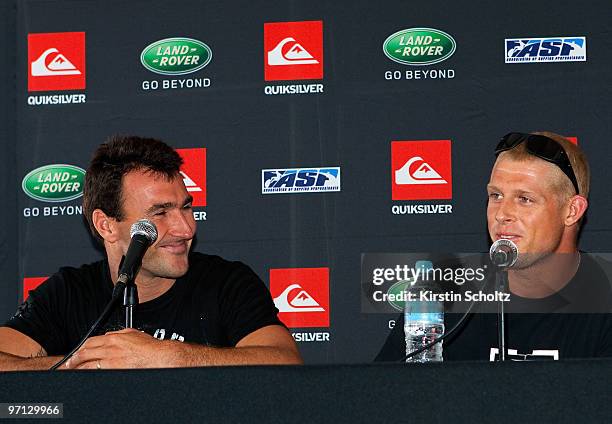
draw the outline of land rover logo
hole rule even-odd
[[[204,42],[189,38],[167,38],[155,42],[146,47],[141,54],[141,62],[145,68],[155,73],[167,75],[181,75],[195,72],[203,68],[210,63],[212,56],[212,51]]]
[[[429,65],[441,62],[452,56],[456,49],[456,42],[450,35],[440,30],[429,28],[411,28],[396,32],[388,37],[383,44],[383,50],[385,55],[390,59],[401,64],[422,66],[420,65]]]
[[[63,164],[53,164],[40,167],[32,171],[25,176],[22,181],[22,188],[27,195],[34,199],[49,202],[60,202],[72,200],[82,196],[85,171],[81,168],[75,166]]]
[[[395,309],[399,311],[404,311],[405,305],[405,300],[399,300],[403,292],[407,292],[411,287],[413,283],[412,279],[408,280],[400,281],[394,284],[387,290],[387,294],[392,296],[393,300],[388,300],[388,303]]]

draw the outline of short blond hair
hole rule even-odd
[[[590,188],[590,167],[586,155],[578,145],[573,143],[565,137],[555,133],[547,131],[531,132],[531,134],[545,136],[559,143],[565,151],[568,157],[577,181],[579,190],[578,194],[588,199]],[[553,183],[559,193],[567,198],[573,196],[575,191],[570,179],[556,166],[556,181]],[[512,160],[521,161],[532,160],[536,158],[526,150],[525,142],[512,149],[502,152],[502,155]]]

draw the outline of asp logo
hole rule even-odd
[[[262,194],[298,193],[303,192],[313,192],[340,191],[340,167],[326,167],[324,168],[263,169],[262,172]]]
[[[505,39],[505,63],[555,62],[582,61],[587,61],[586,44],[586,37],[550,37],[548,38],[519,38]]]
[[[85,32],[62,32],[60,33],[37,33],[28,35],[28,91],[80,90],[86,88]]]
[[[431,140],[429,141],[393,141],[391,145],[392,183],[392,200],[452,199],[451,140]]]
[[[329,268],[289,268],[285,269],[270,269],[270,289],[275,305],[279,311],[279,319],[286,325],[291,328],[320,327],[329,327]]]
[[[266,81],[287,80],[323,79],[323,21],[303,21],[297,22],[264,23],[264,76]]]
[[[183,149],[176,149],[177,153],[180,155],[184,162],[181,168],[180,172],[187,190],[193,198],[193,207],[200,207],[207,206],[206,189],[206,148],[187,148]]]

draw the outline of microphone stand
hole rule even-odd
[[[489,255],[492,262],[496,267],[495,292],[506,293],[509,287],[507,269],[515,264],[518,258],[518,249],[515,243],[507,239],[499,239],[493,243],[489,251]],[[499,361],[506,361],[505,330],[505,319],[503,295],[498,302],[498,316],[497,320],[498,338]]]
[[[128,272],[120,273],[117,282],[113,296],[121,296],[123,293],[123,305],[125,316],[125,328],[133,328],[133,312],[134,306],[138,304],[138,296],[137,287],[134,281],[139,265],[133,274]],[[119,265],[119,270],[121,270],[125,257],[123,255]]]
[[[118,304],[122,291],[125,295],[126,284],[120,277],[116,283],[112,293],[111,299],[108,303],[103,311],[96,321],[92,325],[76,346],[58,362],[52,366],[49,370],[55,370],[58,368],[71,358],[74,353],[78,351],[78,350],[98,327],[98,326],[106,321]]]
[[[505,323],[504,304],[503,297],[498,300],[497,328],[498,330],[498,343],[499,361],[506,361],[505,329]],[[499,268],[496,273],[496,279],[495,290],[505,294],[508,285],[508,281],[507,268]]]
[[[66,362],[85,342],[97,328],[100,324],[106,321],[119,301],[120,296],[123,294],[124,299],[123,304],[125,311],[125,328],[133,328],[133,312],[134,306],[138,304],[138,299],[137,288],[134,282],[137,273],[141,265],[142,258],[147,248],[156,240],[158,235],[156,227],[152,222],[143,219],[138,221],[131,226],[130,233],[131,241],[126,255],[122,256],[119,266],[119,276],[112,293],[111,298],[102,313],[85,334],[75,348],[74,348],[58,362],[51,367],[50,370],[55,370]],[[123,269],[124,263],[127,259],[128,265]]]
[[[125,311],[125,328],[133,328],[133,312],[134,306],[138,304],[138,296],[137,287],[134,283],[133,279],[129,279],[124,290],[124,297],[123,304]]]

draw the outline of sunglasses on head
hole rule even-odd
[[[526,149],[528,153],[542,159],[554,164],[559,167],[562,171],[571,181],[578,195],[579,191],[577,180],[571,164],[566,152],[560,144],[552,139],[542,135],[529,134],[512,132],[505,135],[498,144],[495,150],[496,157],[502,152],[512,149],[524,142],[526,143]]]

